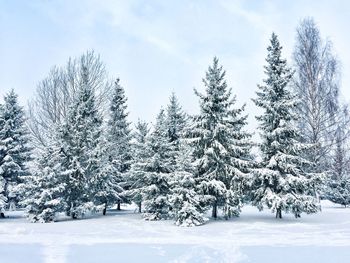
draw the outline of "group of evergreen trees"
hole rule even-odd
[[[315,162],[307,156],[317,145],[304,142],[297,124],[299,117],[296,110],[300,102],[291,87],[292,71],[281,54],[282,48],[276,35],[272,34],[266,61],[264,83],[258,87],[257,96],[253,101],[263,111],[258,117],[261,144],[252,143],[252,134],[246,131],[247,117],[244,104],[241,108],[236,105],[236,98],[227,85],[223,68],[215,57],[203,80],[205,93],[195,92],[199,100],[200,113],[194,116],[184,113],[175,95],[171,95],[168,107],[160,111],[152,128],[140,119],[133,130],[128,120],[127,101],[124,90],[117,79],[112,88],[107,112],[101,112],[97,101],[95,88],[90,81],[91,73],[87,67],[81,66],[75,95],[70,104],[64,121],[55,123],[54,132],[45,136],[47,143],[42,149],[31,149],[23,109],[18,106],[17,97],[13,91],[9,93],[0,109],[0,206],[3,210],[11,204],[25,207],[29,218],[33,222],[54,222],[58,213],[64,213],[74,219],[82,217],[88,212],[101,211],[105,215],[108,207],[116,206],[120,210],[120,204],[134,202],[146,220],[174,219],[177,226],[194,226],[204,224],[207,210],[211,209],[212,218],[218,217],[220,210],[225,218],[239,215],[244,204],[250,203],[260,210],[267,207],[276,213],[276,218],[282,218],[282,212],[293,213],[297,218],[303,213],[314,213],[320,210],[319,193],[326,177],[315,168]],[[252,153],[253,146],[260,146],[261,158],[257,160]],[[349,181],[339,183],[346,185],[349,190]],[[36,156],[34,163],[31,156]]]

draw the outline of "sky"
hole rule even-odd
[[[323,0],[265,1],[259,0],[241,1],[218,0],[214,1],[204,0],[150,1],[136,0],[89,0],[83,1],[55,0],[0,0],[0,97],[12,88],[17,92],[23,105],[34,96],[37,84],[46,76],[53,65],[64,65],[69,57],[76,57],[88,50],[93,50],[100,55],[105,64],[111,78],[119,77],[128,97],[128,101],[131,121],[135,121],[139,118],[149,121],[153,120],[160,108],[168,103],[171,92],[175,92],[184,109],[190,113],[196,113],[198,109],[198,99],[194,94],[193,89],[204,90],[202,79],[214,56],[217,56],[227,73],[227,82],[237,96],[239,105],[247,102],[247,112],[252,123],[257,110],[252,101],[258,86],[264,77],[263,70],[268,42],[272,32],[277,34],[283,47],[283,55],[292,66],[292,53],[295,42],[295,31],[301,20],[306,17],[313,17],[320,29],[322,36],[333,42],[334,52],[340,61],[342,74],[341,89],[345,101],[350,101],[350,36],[348,32],[350,8],[350,1],[342,0],[327,1]]]

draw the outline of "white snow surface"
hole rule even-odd
[[[210,220],[203,226],[187,228],[175,226],[173,221],[144,221],[139,213],[135,213],[135,207],[123,207],[123,211],[109,211],[109,215],[105,216],[99,215],[79,220],[74,220],[63,219],[58,222],[45,224],[28,222],[21,211],[7,212],[8,218],[0,220],[0,262],[10,263],[15,262],[115,262],[290,262],[350,262],[350,208],[344,208],[327,201],[322,201],[322,213],[311,215],[303,214],[301,219],[296,219],[292,215],[284,214],[283,220],[275,219],[273,214],[268,210],[260,212],[255,208],[248,206],[244,207],[240,217],[229,220],[222,219]]]

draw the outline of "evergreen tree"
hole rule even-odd
[[[60,154],[60,162],[62,166],[62,174],[65,178],[66,187],[64,195],[67,206],[67,214],[74,218],[81,216],[88,210],[94,208],[92,201],[96,193],[96,184],[103,182],[96,178],[102,171],[101,159],[103,152],[100,147],[103,142],[101,130],[102,119],[96,107],[94,91],[88,84],[88,73],[83,68],[82,73],[82,77],[79,89],[75,101],[70,109],[67,119],[60,129],[59,134],[59,138],[61,147]]]
[[[17,187],[22,182],[24,177],[29,175],[28,162],[31,161],[31,149],[29,146],[29,136],[25,124],[25,117],[23,108],[18,104],[18,97],[12,89],[4,98],[4,105],[1,107],[0,114],[0,176],[2,184],[4,198],[0,198],[4,202],[7,198],[7,203],[11,207],[16,205],[21,199],[21,197]]]
[[[144,177],[144,185],[142,188],[142,199],[144,203],[144,208],[145,212],[144,217],[148,220],[157,220],[167,218],[169,217],[170,204],[168,199],[170,192],[170,188],[169,184],[171,174],[174,168],[172,164],[171,152],[173,151],[171,145],[168,141],[164,109],[157,115],[157,120],[153,131],[150,136],[148,143],[149,153],[143,165]]]
[[[181,140],[179,144],[179,149],[177,153],[175,170],[173,173],[172,180],[170,181],[171,193],[169,197],[175,220],[175,224],[179,226],[197,226],[203,224],[206,220],[203,214],[204,210],[201,206],[201,201],[202,195],[198,194],[196,190],[196,184],[194,176],[195,172],[195,168],[192,164],[192,150],[185,140]]]
[[[350,180],[348,176],[344,176],[340,178],[335,180],[335,179],[330,180],[328,186],[328,190],[326,196],[326,198],[335,203],[340,204],[346,207],[350,204]]]
[[[276,212],[276,218],[282,218],[282,211],[293,213],[296,217],[300,217],[301,212],[312,213],[319,211],[320,207],[316,190],[321,182],[321,176],[318,174],[307,174],[304,169],[310,163],[302,157],[304,151],[310,149],[311,146],[300,143],[300,137],[296,124],[298,117],[294,110],[298,104],[298,100],[291,92],[288,85],[292,77],[293,73],[287,66],[287,61],[281,58],[281,52],[282,48],[277,37],[273,32],[268,50],[267,63],[265,67],[265,73],[268,77],[264,81],[264,85],[259,86],[257,97],[254,101],[257,106],[263,109],[264,113],[256,118],[260,123],[260,128],[262,141],[260,148],[262,155],[262,160],[260,164],[260,168],[255,170],[252,184],[253,190],[253,203],[261,210],[264,205]]]
[[[54,142],[52,146],[47,147],[45,152],[42,153],[36,162],[35,169],[31,176],[26,177],[26,179],[22,187],[25,197],[21,203],[26,209],[27,216],[31,222],[38,222],[45,223],[54,221],[56,213],[64,211],[67,205],[64,199],[65,184],[61,174],[61,166],[58,158],[60,147]]]
[[[166,118],[166,124],[168,131],[168,135],[170,142],[174,142],[178,143],[182,136],[183,137],[184,128],[186,127],[187,121],[187,117],[179,103],[175,93],[172,93],[169,103],[167,107]]]
[[[327,185],[324,196],[331,201],[342,205],[346,206],[350,204],[350,181],[349,177],[350,167],[350,158],[348,152],[349,148],[348,144],[347,135],[348,131],[346,129],[344,123],[339,123],[339,125],[335,135],[335,148],[333,161],[331,169],[332,173],[330,178],[328,180]]]
[[[150,153],[149,148],[148,140],[150,130],[147,123],[143,121],[139,120],[136,125],[136,129],[134,133],[133,153],[134,161],[131,166],[129,173],[129,180],[130,186],[128,192],[132,199],[138,206],[139,213],[143,212],[142,211],[142,189],[145,184],[145,167],[147,159]]]
[[[113,156],[113,161],[116,165],[119,172],[123,173],[129,170],[131,163],[132,159],[131,148],[131,133],[130,124],[127,120],[128,115],[127,110],[127,100],[124,89],[119,83],[119,79],[117,79],[115,84],[111,101],[110,106],[110,117],[108,123],[108,135],[107,137],[111,145],[109,145],[110,149],[108,150],[113,151],[112,158]]]
[[[103,215],[106,215],[107,210],[108,206],[117,202],[119,204],[122,199],[121,194],[124,190],[120,184],[120,177],[118,177],[118,171],[116,171],[114,164],[110,158],[109,152],[109,148],[105,146],[108,144],[102,139],[99,144],[96,145],[95,154],[95,165],[96,165],[89,184],[92,200],[95,205],[102,205]],[[119,210],[121,208],[118,206]]]
[[[203,224],[205,221],[203,214],[203,209],[201,209],[200,204],[201,195],[196,192],[196,187],[194,177],[194,168],[192,164],[192,151],[185,138],[185,129],[188,123],[188,117],[183,111],[174,93],[172,93],[166,112],[166,125],[168,141],[171,146],[171,151],[168,152],[171,160],[171,164],[173,167],[173,172],[169,179],[169,183],[171,190],[169,194],[169,200],[171,207],[171,211],[170,215],[175,218],[175,224],[181,226],[194,226]]]
[[[192,131],[196,171],[195,180],[199,191],[208,205],[212,205],[212,217],[217,218],[217,207],[223,207],[226,217],[239,214],[243,196],[236,190],[237,186],[240,182],[249,178],[248,174],[249,168],[252,164],[250,155],[251,143],[249,140],[250,135],[245,132],[242,128],[246,123],[246,117],[240,115],[245,108],[234,109],[235,99],[231,95],[231,90],[227,88],[227,84],[225,80],[225,72],[221,66],[219,66],[218,60],[215,56],[212,67],[210,66],[203,81],[207,92],[203,95],[196,91],[196,95],[200,98],[200,114],[196,116],[193,126],[190,130]]]
[[[110,115],[107,128],[108,152],[111,171],[114,175],[115,183],[119,184],[118,188],[120,192],[116,200],[118,203],[118,210],[120,210],[120,203],[122,200],[123,187],[127,187],[127,173],[130,168],[132,159],[131,142],[131,133],[130,124],[127,120],[128,115],[126,102],[127,101],[123,87],[119,83],[119,79],[116,79],[110,106]]]

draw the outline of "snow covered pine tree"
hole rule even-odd
[[[22,182],[24,178],[30,174],[28,166],[28,162],[31,161],[31,148],[29,145],[29,134],[25,125],[25,118],[23,108],[18,103],[18,97],[12,89],[4,98],[4,104],[0,110],[0,177],[4,188],[2,193],[6,198],[0,198],[3,202],[7,199],[7,205],[10,208],[16,206],[21,199],[21,193],[18,188],[18,185]]]
[[[120,205],[122,201],[127,201],[124,194],[124,188],[128,188],[129,183],[127,176],[132,162],[131,139],[132,138],[131,133],[130,124],[127,120],[128,115],[127,110],[127,99],[123,88],[120,84],[118,78],[114,85],[114,87],[111,102],[110,101],[109,119],[107,125],[107,136],[108,152],[110,165],[113,170],[114,179],[116,184],[118,185],[115,200],[118,205],[116,210],[120,210]]]
[[[132,201],[137,204],[139,213],[143,212],[142,211],[142,189],[145,184],[145,167],[149,153],[149,146],[148,142],[150,129],[149,130],[147,122],[139,120],[136,125],[136,129],[133,135],[134,139],[132,146],[133,152],[133,162],[129,171],[129,188],[127,191],[129,196],[131,196]]]
[[[287,66],[287,61],[281,58],[281,48],[277,35],[273,33],[268,47],[267,66],[265,66],[265,73],[268,77],[264,81],[264,85],[258,86],[257,99],[253,100],[257,106],[263,109],[264,113],[256,118],[260,123],[260,128],[262,141],[260,148],[262,155],[262,159],[259,169],[254,170],[252,186],[253,193],[252,198],[253,205],[256,205],[261,211],[264,205],[276,212],[276,218],[282,218],[282,211],[293,213],[298,218],[302,212],[310,213],[314,213],[320,210],[320,205],[317,196],[317,189],[322,182],[322,178],[321,174],[307,174],[304,170],[305,166],[313,164],[303,158],[303,152],[313,146],[304,144],[299,141],[300,137],[296,124],[298,117],[294,110],[298,104],[297,98],[292,94],[288,85],[292,77],[293,73]]]
[[[39,157],[34,175],[27,182],[27,200],[23,202],[26,206],[29,219],[34,222],[50,222],[55,220],[55,213],[64,211],[74,219],[83,216],[87,211],[102,210],[104,215],[108,205],[119,198],[119,194],[122,190],[119,186],[114,168],[109,161],[108,149],[102,133],[102,119],[96,107],[94,91],[87,83],[88,73],[83,68],[81,82],[74,102],[71,106],[67,119],[50,140],[51,144]]]
[[[218,214],[218,207],[222,207],[226,218],[239,215],[243,198],[241,188],[249,178],[249,168],[253,165],[250,153],[252,144],[249,139],[250,135],[241,129],[246,123],[246,116],[239,116],[245,108],[233,109],[236,100],[231,94],[231,90],[227,88],[227,84],[225,80],[225,72],[215,56],[213,61],[213,65],[209,67],[203,80],[207,92],[203,95],[195,91],[200,100],[200,114],[195,117],[193,125],[190,129],[193,133],[191,138],[193,145],[196,170],[195,179],[198,190],[202,195],[202,205],[208,206],[212,206],[212,217],[216,218]]]
[[[168,218],[171,206],[169,202],[170,187],[169,184],[171,175],[174,170],[171,153],[173,151],[167,135],[166,123],[164,110],[162,109],[158,115],[154,129],[150,135],[148,142],[148,147],[149,153],[145,159],[145,163],[143,164],[144,180],[143,179],[144,184],[141,190],[142,199],[144,202],[144,208],[145,212],[144,217],[147,220],[158,220]]]
[[[35,162],[35,167],[31,175],[25,178],[25,182],[22,187],[25,193],[25,198],[21,203],[26,209],[26,215],[31,222],[36,222],[45,223],[55,221],[56,214],[65,210],[66,204],[64,198],[65,183],[61,175],[61,165],[58,158],[59,158],[60,145],[58,145],[57,141],[46,147],[45,151],[41,153]]]
[[[332,169],[330,178],[328,178],[327,187],[325,191],[325,197],[329,200],[335,203],[340,204],[346,207],[346,206],[350,204],[350,161],[348,139],[349,141],[348,134],[347,125],[344,126],[345,123],[339,123],[339,126],[336,132],[335,137],[335,146]]]
[[[194,177],[195,170],[193,164],[192,150],[185,137],[185,128],[189,122],[189,118],[183,111],[174,93],[172,93],[166,112],[166,125],[168,141],[171,145],[171,149],[170,156],[173,168],[173,172],[169,179],[169,183],[171,190],[169,195],[169,199],[171,206],[171,215],[175,220],[175,224],[181,226],[195,226],[203,224],[205,221],[203,214],[203,210],[200,206],[200,196],[196,191],[196,187]]]
[[[83,216],[86,211],[95,209],[95,204],[101,203],[101,198],[104,200],[109,191],[102,186],[115,185],[113,184],[107,184],[108,174],[104,173],[105,156],[104,143],[102,133],[102,118],[96,107],[94,89],[88,84],[89,74],[87,69],[83,66],[81,74],[81,82],[75,99],[66,120],[59,131],[59,138],[61,147],[60,154],[60,161],[62,168],[62,175],[65,179],[66,187],[64,193],[64,198],[67,205],[67,214],[74,218]]]

